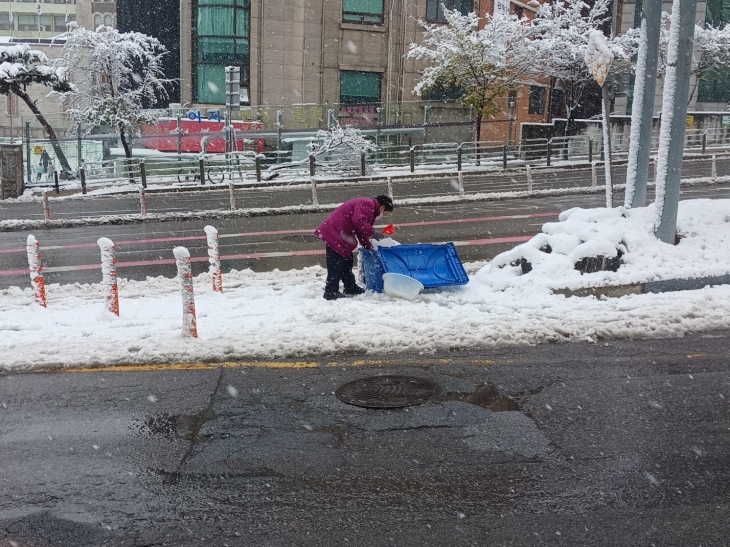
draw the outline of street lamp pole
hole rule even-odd
[[[508,103],[510,111],[509,123],[508,144],[509,151],[511,152],[513,144],[513,129],[515,120],[514,116],[515,102],[515,96],[511,94],[508,99]]]

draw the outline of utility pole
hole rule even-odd
[[[691,70],[696,7],[696,0],[674,0],[671,17],[670,38],[667,54],[667,64],[663,97],[659,152],[657,160],[656,193],[656,203],[659,220],[655,234],[662,242],[674,244],[676,235],[676,225],[684,146],[685,129]],[[674,81],[673,88],[666,84]],[[679,39],[673,39],[677,34]]]
[[[645,207],[646,197],[653,125],[654,103],[657,73],[662,7],[662,0],[643,0],[640,39],[633,99],[625,199],[625,207]]]

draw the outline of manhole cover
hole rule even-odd
[[[356,380],[340,386],[336,392],[336,396],[345,403],[361,407],[381,409],[388,408],[401,408],[421,404],[442,392],[437,384],[429,380],[415,377],[399,376],[378,376]]]
[[[300,242],[304,243],[317,242],[321,242],[320,238],[312,234],[302,234],[300,235],[293,235],[285,236],[281,238],[284,241]]]

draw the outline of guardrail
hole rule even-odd
[[[376,151],[362,154],[351,148],[335,149],[293,159],[291,151],[275,151],[258,154],[252,151],[215,154],[173,153],[165,154],[150,152],[144,156],[130,159],[122,158],[83,163],[83,189],[131,184],[152,185],[212,185],[291,180],[307,180],[313,176],[325,178],[345,178],[371,176],[396,176],[443,171],[485,171],[515,168],[590,163],[603,160],[603,144],[600,136],[584,135],[525,140],[514,146],[499,142],[437,143],[411,146],[383,143]],[[687,130],[685,138],[685,155],[730,153],[730,131],[726,129],[705,130]],[[613,145],[612,160],[625,161],[628,155],[627,139],[616,139]],[[54,184],[53,176],[44,175],[41,181],[29,181],[28,186],[50,186]],[[61,181],[60,187],[78,187],[79,181]],[[658,132],[652,136],[653,149],[658,141]]]

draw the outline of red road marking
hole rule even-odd
[[[301,256],[324,255],[325,249],[310,250],[254,253],[231,255],[221,255],[220,260],[237,260]],[[452,242],[457,246],[485,245],[506,243],[525,242],[532,238],[532,235],[506,237],[465,241],[458,241]],[[117,262],[117,268],[164,265],[176,264],[174,257],[169,259],[163,259],[136,261]],[[101,270],[101,264],[88,264],[82,265],[55,267],[44,267],[45,272],[79,271],[84,270]],[[0,270],[0,277],[20,276],[29,274],[29,269],[23,270]],[[191,262],[208,262],[208,256],[191,257]]]
[[[557,213],[539,213],[524,215],[511,215],[448,220],[425,221],[396,224],[396,227],[405,227],[439,225],[498,221],[528,218],[546,218],[558,216]],[[205,235],[199,236],[186,236],[133,240],[114,241],[116,247],[141,244],[173,242],[207,240]],[[299,229],[295,230],[263,231],[225,234],[220,234],[218,238],[245,237],[307,233],[313,233],[312,229]],[[42,246],[40,251],[49,250],[93,248],[97,248],[97,242],[91,243],[51,246]],[[0,254],[25,253],[27,249],[8,249],[0,250]]]

